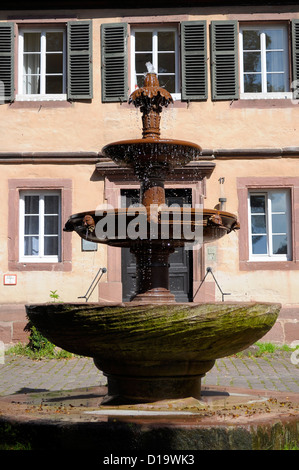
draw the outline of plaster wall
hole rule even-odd
[[[292,19],[299,18],[299,6],[284,6],[268,7],[230,7],[225,9],[199,8],[164,10],[156,10],[154,16],[152,10],[114,10],[60,11],[59,16],[68,19],[74,16],[80,19],[93,19],[93,81],[94,97],[91,102],[38,102],[34,103],[16,102],[0,106],[0,151],[99,151],[103,145],[116,139],[140,137],[140,127],[136,127],[136,111],[125,104],[113,103],[101,103],[101,49],[100,28],[102,23],[128,22],[129,26],[138,23],[176,23],[187,20],[205,19],[208,25],[213,20],[237,19],[244,22],[253,21],[283,21],[287,23]],[[299,106],[289,100],[245,100],[212,102],[209,89],[209,99],[203,102],[177,103],[166,112],[164,128],[161,133],[166,132],[167,137],[174,137],[189,140],[199,144],[204,148],[227,148],[288,147],[297,144]],[[30,21],[22,19],[22,13],[10,12],[1,12],[0,20],[14,17],[19,26]],[[55,12],[37,12],[33,14],[35,23],[40,16],[40,21],[49,22],[49,18],[55,17]],[[211,59],[208,46],[208,65]],[[207,81],[210,83],[210,72]]]

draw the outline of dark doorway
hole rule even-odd
[[[176,302],[188,302],[192,301],[193,291],[192,293],[193,275],[192,250],[187,250],[182,247],[178,247],[175,251],[169,258],[170,267],[169,272],[170,290],[175,296]],[[129,248],[122,248],[121,259],[123,294],[123,302],[129,302],[135,294],[136,284],[136,271],[135,256],[131,253]],[[192,203],[192,196],[191,189],[165,189],[166,205],[176,204],[180,205]],[[123,205],[127,207],[131,205],[139,202],[139,190],[131,190],[127,189],[121,191]]]

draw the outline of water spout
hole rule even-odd
[[[155,70],[154,66],[153,65],[149,60],[148,62],[146,62],[147,72],[150,73],[156,73]]]

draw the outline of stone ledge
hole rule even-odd
[[[0,304],[0,322],[17,321],[23,321],[26,317],[26,313],[24,304]]]

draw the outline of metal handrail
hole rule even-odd
[[[222,290],[215,277],[211,267],[207,267],[206,269],[206,273],[197,290],[194,296],[193,297],[193,301],[201,287],[205,280],[208,274],[211,273],[217,286],[221,293],[222,297],[222,301],[224,301],[224,296],[228,295],[232,295],[229,293],[224,293]]]
[[[97,273],[87,291],[85,295],[83,296],[79,296],[78,299],[81,298],[86,298],[86,303],[92,294],[96,286],[100,280],[103,274],[107,272],[107,268],[104,267],[99,269]],[[102,274],[99,276],[100,272]]]

